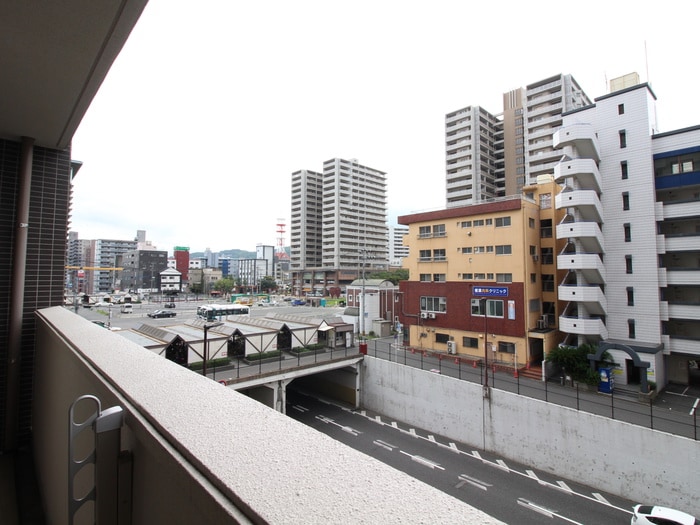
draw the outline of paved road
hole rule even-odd
[[[522,525],[539,525],[543,523],[596,524],[629,524],[633,502],[582,485],[572,480],[560,479],[510,460],[506,460],[464,444],[453,442],[424,430],[410,427],[404,423],[362,410],[356,411],[341,405],[319,400],[309,395],[290,388],[287,397],[287,415],[301,422],[469,504],[506,523]]]

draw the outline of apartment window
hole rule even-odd
[[[619,144],[620,148],[625,148],[627,147],[627,143],[626,132],[625,130],[620,130],[619,133]]]
[[[529,253],[532,257],[533,256],[537,255],[537,251],[536,246],[532,245],[530,245],[529,248]]]
[[[546,265],[550,265],[555,263],[554,262],[553,248],[542,248],[542,264]]]
[[[474,249],[474,253],[485,253],[485,247],[483,246],[475,246]]]
[[[540,300],[539,298],[529,299],[529,312],[541,312],[542,310]]]
[[[493,219],[489,218],[485,220],[485,224],[486,226],[490,226],[493,225]]]
[[[473,273],[465,273],[463,274],[462,275],[462,279],[465,280],[472,280],[473,278]]]
[[[551,207],[551,194],[547,193],[545,194],[541,194],[540,197],[540,208],[543,209],[550,209]]]
[[[522,137],[517,137],[516,140],[516,144],[524,144],[524,138]]]
[[[512,253],[512,246],[510,245],[498,245],[495,247],[496,251],[496,255],[511,255]]]
[[[432,229],[433,237],[445,237],[446,233],[444,224],[440,224],[438,225],[434,225]]]
[[[626,271],[627,274],[632,274],[633,272],[632,259],[632,255],[625,255],[625,259]]]
[[[487,246],[486,248],[486,252],[489,253],[493,253],[494,251],[494,247],[492,246]]]
[[[626,222],[623,226],[624,230],[624,241],[627,242],[631,242],[631,224]]]
[[[426,261],[430,261],[432,253],[431,250],[420,250],[419,255],[419,260],[424,262]]]
[[[433,250],[433,260],[436,261],[445,261],[446,259],[446,250],[444,249],[437,249]]]
[[[505,217],[500,217],[495,219],[495,227],[503,227],[510,226],[511,224],[511,219],[510,215]]]
[[[450,339],[449,334],[443,333],[436,333],[435,336],[435,342],[437,343],[441,343],[446,344]]]
[[[535,227],[535,219],[533,218],[529,218],[528,220],[528,224],[529,228],[534,229]]]
[[[504,302],[500,300],[489,299],[485,301],[486,303],[486,313],[488,317],[504,317]],[[482,306],[484,299],[472,298],[471,301],[471,311],[473,316],[483,316],[484,312]]]
[[[502,342],[502,341],[498,343],[498,352],[508,353],[511,354],[515,354],[515,344],[511,342]]]
[[[430,238],[432,234],[431,231],[431,227],[429,226],[420,226],[419,229],[419,238]]]
[[[628,335],[629,339],[635,339],[636,337],[636,325],[635,320],[631,319],[628,319]]]
[[[420,299],[420,310],[423,311],[442,312],[446,312],[446,297],[441,297],[421,296]]]
[[[496,281],[500,283],[512,283],[512,273],[497,273],[496,276]]]
[[[436,282],[445,282],[446,280],[446,274],[442,273],[435,273],[437,274],[433,274],[433,281]]]
[[[621,178],[624,180],[628,179],[628,165],[627,161],[621,161],[620,165],[621,171]]]
[[[537,280],[537,274],[535,273],[531,273],[530,276],[530,283],[532,284],[536,284]]]
[[[471,254],[472,252],[472,247],[462,247],[461,250],[462,253],[465,254]]]
[[[431,274],[427,273],[421,273],[420,276],[420,281],[423,282],[430,282],[431,280]]]
[[[629,192],[623,192],[622,194],[623,206],[623,210],[627,211],[630,210],[630,201]]]
[[[470,337],[463,337],[462,344],[463,347],[470,348],[479,348],[479,340],[478,338]]]
[[[480,220],[474,220],[473,222],[473,226],[476,227],[484,226],[484,220],[482,219]]]
[[[626,288],[627,300],[627,305],[630,306],[634,306],[634,291],[633,287],[628,287]]]
[[[489,280],[494,280],[494,274],[492,273],[487,273],[486,275],[486,279]]]
[[[521,165],[525,163],[525,159],[524,156],[520,156],[516,157],[516,163],[517,165]]]
[[[554,292],[555,288],[554,281],[554,274],[542,274],[541,278],[542,280],[542,292]]]
[[[620,115],[624,114],[625,111],[624,104],[618,104],[618,114]]]
[[[540,221],[540,238],[552,238],[553,234],[552,219],[544,219]]]
[[[460,224],[461,228],[471,228],[471,224],[472,225],[471,221],[462,221]]]
[[[476,273],[474,276],[475,280],[480,280],[482,281],[486,279],[486,274],[484,273]]]

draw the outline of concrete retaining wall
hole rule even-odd
[[[485,399],[480,385],[367,356],[364,361],[361,377],[361,406],[435,433],[503,456],[542,470],[642,503],[664,505],[700,515],[700,502],[697,498],[698,473],[697,466],[700,462],[700,442],[684,438],[498,390],[491,389],[489,397]]]

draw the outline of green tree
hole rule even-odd
[[[378,279],[387,280],[391,282],[396,285],[400,281],[409,279],[409,273],[407,269],[395,269],[397,270],[375,272],[369,275],[367,279]]]
[[[260,286],[261,290],[268,292],[273,291],[277,289],[277,284],[273,276],[264,276],[260,281]]]
[[[229,277],[225,277],[216,281],[214,284],[214,289],[221,292],[222,294],[226,295],[230,294],[233,289],[235,285],[233,278]]]
[[[585,344],[577,347],[567,346],[559,346],[551,350],[547,355],[547,360],[561,367],[569,375],[575,380],[581,382],[589,384],[597,384],[599,380],[598,374],[590,368],[590,363],[588,359],[588,354],[595,354],[596,346],[589,344]],[[613,364],[612,357],[608,352],[603,352],[601,364]]]

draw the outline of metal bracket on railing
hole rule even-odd
[[[118,522],[118,481],[120,446],[120,431],[123,421],[123,408],[116,406],[102,411],[100,399],[91,395],[85,395],[76,399],[70,406],[69,453],[69,478],[68,482],[69,498],[69,523],[73,524],[77,513],[86,502],[93,501],[94,522],[101,525]],[[89,401],[94,404],[94,409],[84,421],[76,423],[75,416],[76,408],[79,403]],[[88,472],[80,477],[80,486],[86,488],[86,493],[81,497],[76,496],[76,479],[84,468],[90,464],[93,469],[91,483]],[[78,440],[81,450],[88,452],[82,459],[76,458]],[[86,430],[92,432],[81,439],[78,438]]]

